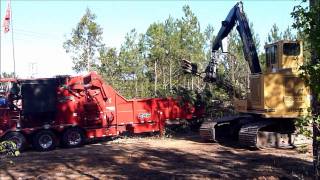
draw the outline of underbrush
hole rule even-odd
[[[10,157],[14,157],[19,156],[20,152],[19,152],[15,143],[11,141],[2,141],[4,142],[0,142],[0,168],[7,165],[13,165],[14,163]]]

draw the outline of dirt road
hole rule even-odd
[[[13,164],[1,165],[0,176],[0,180],[11,179],[114,179],[225,179],[309,179],[311,175],[312,158],[310,153],[299,154],[294,150],[272,150],[254,151],[240,148],[236,146],[215,144],[202,143],[198,136],[194,134],[172,138],[142,138],[120,139],[112,141],[105,141],[93,144],[86,145],[85,147],[70,149],[59,149],[49,152],[41,152],[30,151],[22,153],[21,156],[12,159]]]

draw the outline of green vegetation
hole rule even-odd
[[[71,38],[66,40],[63,45],[67,53],[70,53],[72,57],[74,65],[73,69],[77,72],[84,70],[93,70],[97,62],[97,57],[96,59],[98,49],[104,45],[101,43],[102,39],[102,28],[95,22],[96,15],[91,12],[90,9],[87,9],[86,12],[77,25],[75,29],[73,29],[71,34]]]
[[[209,60],[211,55],[211,44],[214,37],[214,29],[212,25],[209,25],[202,30],[197,17],[192,11],[190,7],[186,5],[182,9],[184,15],[181,18],[175,19],[170,16],[162,22],[155,22],[150,25],[145,33],[139,33],[134,29],[128,32],[120,49],[105,46],[102,42],[102,36],[103,32],[99,25],[95,22],[97,16],[88,9],[87,9],[77,26],[71,31],[71,37],[64,42],[63,46],[66,52],[70,54],[74,61],[74,68],[77,72],[91,70],[95,70],[102,75],[105,80],[127,98],[154,97],[182,95],[181,93],[189,93],[189,96],[196,97],[196,94],[203,94],[204,90],[209,91],[212,95],[211,99],[229,100],[229,95],[238,94],[244,96],[248,88],[248,80],[249,70],[242,51],[242,43],[238,33],[234,29],[229,38],[228,49],[233,58],[227,57],[219,65],[220,71],[223,75],[223,82],[228,82],[234,86],[236,92],[232,92],[227,88],[219,88],[220,93],[216,94],[217,88],[215,85],[204,83],[201,77],[195,77],[191,75],[183,73],[180,67],[182,58],[198,64],[200,71],[203,71]],[[270,41],[275,41],[276,37],[280,36],[293,38],[288,27],[285,32],[281,33],[275,24],[273,28],[278,29],[275,32],[271,31]],[[260,46],[259,35],[253,31],[253,24],[250,24],[258,50]],[[263,66],[265,57],[264,52],[258,52]]]
[[[17,150],[16,144],[14,142],[10,141],[3,141],[1,142],[0,143],[0,159],[1,157],[10,156],[17,156],[21,153]]]
[[[305,80],[305,81],[310,87],[313,96],[312,101],[312,116],[301,120],[300,124],[304,125],[307,124],[313,124],[313,140],[314,174],[314,179],[319,179],[320,175],[320,108],[319,104],[320,100],[320,62],[319,58],[320,52],[320,0],[310,0],[308,5],[306,0],[303,0],[301,5],[295,7],[294,10],[291,14],[295,21],[293,25],[299,32],[300,37],[304,39],[305,43],[305,50],[307,51],[306,55],[307,61],[301,68],[303,72],[301,75]],[[305,129],[301,129],[304,133],[308,133]]]

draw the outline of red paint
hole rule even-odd
[[[201,116],[204,112],[200,111],[195,111],[195,108],[187,104],[183,106],[179,105],[179,102],[171,98],[155,98],[135,99],[127,100],[116,91],[109,85],[105,84],[100,76],[92,71],[89,75],[83,76],[67,77],[67,81],[64,85],[57,88],[57,100],[56,107],[57,109],[54,121],[53,120],[49,127],[57,132],[61,132],[66,128],[72,126],[78,126],[85,130],[87,138],[111,136],[116,136],[126,131],[132,133],[155,132],[163,130],[165,125],[166,120],[184,119],[191,120],[192,118]],[[17,122],[11,119],[18,113],[5,106],[0,109],[0,137],[4,135],[8,132],[17,129]],[[25,134],[31,134],[36,130],[43,128],[44,124],[32,119],[27,120],[21,119],[21,126],[20,130]],[[8,79],[2,79],[1,82],[11,82],[16,80]]]

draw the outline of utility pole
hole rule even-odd
[[[11,2],[10,2],[11,18],[10,16],[11,24],[10,22],[11,26],[12,44],[12,51],[13,55],[12,53],[13,59],[13,73],[15,79],[16,77],[16,68],[15,53],[14,40],[13,23],[13,19],[12,15],[13,17]]]
[[[29,65],[30,78],[35,78],[35,74],[36,75],[38,70],[37,67],[37,63],[35,62],[30,62]]]

